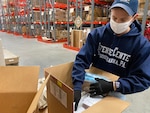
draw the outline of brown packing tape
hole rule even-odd
[[[44,82],[41,86],[39,90],[35,96],[27,112],[28,113],[34,113],[36,109],[41,95],[50,77],[50,73],[46,78]]]

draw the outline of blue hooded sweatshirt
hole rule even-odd
[[[120,87],[116,90],[124,94],[129,94],[143,91],[149,87],[150,85],[150,42],[142,35],[141,34],[141,28],[140,24],[136,21],[134,21],[131,25],[131,30],[127,33],[121,36],[117,36],[112,30],[109,23],[104,26],[96,28],[89,33],[85,44],[81,49],[77,55],[74,64],[72,74],[73,83],[74,87],[74,90],[81,90],[82,85],[85,77],[85,69],[88,69],[91,65],[95,67],[114,74],[118,76],[119,76],[118,82],[120,82]]]

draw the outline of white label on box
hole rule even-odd
[[[41,12],[41,15],[44,15],[44,12]]]
[[[89,6],[85,6],[84,9],[84,11],[89,11],[90,7]]]
[[[43,30],[44,29],[43,25],[41,29]]]
[[[62,103],[62,105],[64,105],[67,109],[67,93],[64,91],[52,81],[50,81],[50,93]]]
[[[34,29],[34,25],[31,25],[31,29]]]
[[[71,33],[72,29],[71,26],[69,30]]]
[[[61,92],[61,99],[60,100],[63,105],[67,108],[67,93],[65,92],[61,89],[60,94]]]
[[[53,14],[52,13],[52,11],[49,11],[49,15]]]
[[[73,13],[74,12],[74,8],[70,8],[70,13]]]
[[[51,30],[53,30],[53,26],[51,26]]]
[[[55,96],[54,91],[55,93],[55,84],[52,82],[50,82],[50,90],[51,94]]]

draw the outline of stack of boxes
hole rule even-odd
[[[140,20],[141,21],[143,17],[144,13],[145,1],[146,0],[139,0],[139,4],[138,15],[139,13],[138,20]],[[150,11],[150,2],[149,4],[148,11],[149,13]],[[149,19],[150,18],[150,14],[148,13],[147,16],[148,16],[147,19]]]
[[[138,14],[138,20],[142,23],[143,18],[145,11],[144,12],[145,8],[145,5],[147,5],[146,2],[146,0],[139,0],[139,7],[138,12],[139,16]],[[150,19],[150,2],[148,5],[148,10],[147,17],[145,30],[144,35],[149,41],[150,39],[150,23],[149,25]]]
[[[72,30],[71,33],[71,45],[72,47],[81,48],[84,44],[86,39],[87,33],[86,31],[80,30]]]
[[[55,15],[55,21],[60,21],[61,22],[66,21],[66,10],[57,8],[54,9],[54,15],[55,13],[54,17]],[[53,20],[53,15],[50,15],[50,16],[52,19],[50,20]]]
[[[108,16],[107,11],[108,13],[108,8],[106,7],[95,6],[94,11],[94,21],[108,21]],[[91,21],[92,16],[92,12],[91,7],[90,9],[87,13],[85,17],[85,21]],[[84,19],[84,18],[83,17],[83,19]]]

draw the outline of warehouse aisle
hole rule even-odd
[[[62,47],[62,44],[49,44],[37,41],[36,39],[27,39],[20,36],[14,36],[14,35],[1,32],[0,33],[0,39],[2,39],[3,47],[10,51],[16,55],[20,57],[19,60],[19,65],[22,66],[36,65],[40,65],[41,68],[40,73],[40,77],[44,77],[44,74],[43,69],[52,65],[55,65],[72,61],[74,61],[75,55],[78,53],[75,51],[69,50]],[[127,95],[127,101],[131,103],[131,105],[122,113],[150,113],[150,93],[150,89],[149,89],[145,91],[144,92],[130,95]]]
[[[34,37],[34,39],[30,39],[24,38],[21,36],[14,36],[14,35],[1,32],[0,33],[0,38],[2,41],[2,43],[3,47],[18,56],[19,56],[19,65],[22,66],[35,65],[39,65],[41,68],[40,73],[40,77],[44,77],[44,74],[43,69],[50,66],[55,65],[72,61],[74,61],[75,56],[77,52],[75,51],[69,50],[62,47],[62,44],[50,44],[37,41]]]

